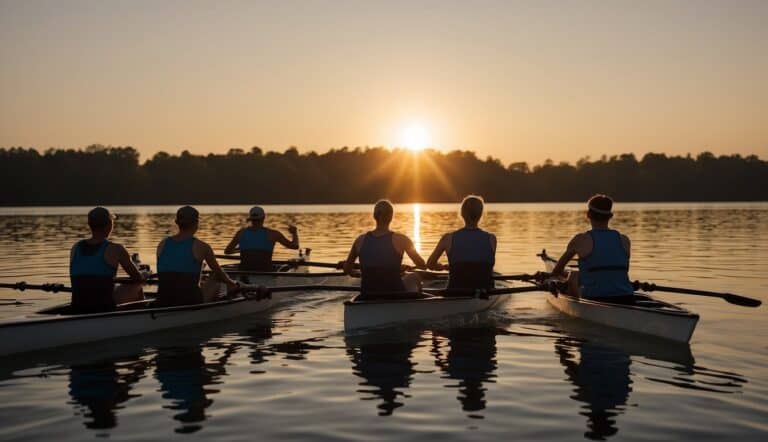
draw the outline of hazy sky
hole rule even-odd
[[[701,152],[756,154],[768,159],[768,1],[458,1],[146,1],[0,0],[0,146],[79,147],[95,143],[135,146],[146,157],[157,151],[223,152],[232,147],[284,150],[288,146],[324,151],[331,147],[402,144],[402,132],[412,126],[421,127],[436,148],[467,148],[508,161],[574,160],[587,155],[656,151],[671,153]]]

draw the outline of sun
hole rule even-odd
[[[411,124],[403,129],[401,134],[400,145],[405,148],[414,152],[418,152],[428,147],[431,141],[429,133],[425,127],[419,124]]]

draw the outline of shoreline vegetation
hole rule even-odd
[[[586,157],[573,164],[548,160],[544,164],[533,166],[520,162],[505,164],[493,157],[479,158],[474,152],[457,150],[445,152],[430,149],[417,153],[405,150],[376,147],[332,149],[324,153],[300,153],[293,146],[284,152],[263,151],[256,146],[248,150],[231,149],[225,154],[196,155],[185,151],[178,155],[159,152],[142,164],[135,148],[92,145],[82,149],[49,149],[42,152],[31,148],[0,148],[0,206],[97,205],[149,205],[189,203],[196,204],[328,204],[367,203],[386,197],[395,202],[455,202],[468,193],[481,194],[488,202],[561,202],[584,201],[595,192],[608,193],[621,202],[655,201],[659,202],[768,201],[768,163],[754,155],[715,156],[707,151],[694,156],[670,156],[660,153],[649,153],[638,159],[631,153],[593,159]]]

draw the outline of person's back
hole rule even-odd
[[[372,231],[365,234],[360,247],[359,256],[361,272],[361,293],[368,293],[373,291],[386,292],[396,292],[405,290],[401,275],[403,251],[398,252],[393,242],[394,233],[390,231],[380,232]]]
[[[427,261],[428,268],[435,270],[449,270],[449,280],[447,288],[451,290],[456,290],[460,293],[467,290],[490,289],[494,288],[493,269],[495,264],[496,236],[483,230],[478,227],[484,208],[484,202],[481,196],[469,195],[461,202],[461,213],[465,226],[459,230],[443,235]],[[438,263],[444,252],[448,258],[448,266]]]
[[[71,305],[72,313],[94,313],[112,311],[119,305],[144,299],[142,288],[143,277],[130,258],[128,251],[121,245],[108,240],[113,230],[115,216],[105,207],[97,207],[88,212],[88,225],[91,231],[91,237],[77,242],[71,249],[70,258],[70,276],[72,288]],[[114,280],[120,265],[132,280],[117,286]]]
[[[70,264],[70,276],[72,288],[71,306],[73,310],[79,313],[94,313],[114,310],[116,304],[113,296],[115,289],[114,279],[118,269],[110,265],[105,258],[105,252],[110,244],[109,240],[105,239],[97,243],[87,240],[80,240],[73,248]]]
[[[578,259],[579,275],[579,285],[581,296],[588,298],[601,298],[633,295],[633,289],[628,276],[629,264],[629,256],[622,242],[621,235],[617,230],[607,229],[593,229],[587,232],[592,242],[591,253]]]
[[[158,296],[155,305],[163,307],[196,304],[213,301],[221,294],[219,281],[225,283],[231,290],[239,286],[221,268],[210,246],[194,236],[199,227],[199,212],[191,206],[185,206],[178,209],[176,216],[176,223],[179,229],[176,235],[167,237],[160,242],[157,250],[158,284]],[[203,262],[207,263],[211,270],[212,274],[201,286],[201,277]]]
[[[469,228],[465,227],[454,232],[451,236],[451,244],[447,254],[449,265],[449,289],[490,289],[494,287],[493,270],[495,262],[494,236],[479,228]]]
[[[569,291],[571,295],[592,299],[609,300],[613,302],[630,303],[634,301],[633,286],[629,279],[630,243],[629,238],[617,231],[609,228],[609,223],[613,215],[612,210],[613,200],[606,195],[598,194],[589,199],[587,215],[592,228],[587,232],[575,235],[568,244],[566,251],[561,257],[553,270],[553,274],[560,275],[564,273],[565,267],[573,257],[578,256],[579,271],[571,271],[568,278]]]
[[[157,261],[158,275],[158,293],[156,305],[161,307],[203,303],[203,296],[199,285],[203,263],[194,258],[194,244],[196,240],[195,236],[181,237],[178,234],[176,238],[169,236],[161,243]]]
[[[299,249],[298,231],[292,224],[287,227],[292,236],[290,241],[279,231],[265,227],[264,225],[266,214],[262,207],[254,206],[249,211],[249,215],[247,219],[251,225],[238,231],[224,250],[226,254],[240,252],[240,269],[263,272],[268,271],[274,271],[272,262],[275,244],[279,243],[289,249]]]
[[[239,241],[239,245],[241,261],[240,265],[242,269],[258,271],[273,271],[272,260],[275,243],[270,239],[268,230],[263,227],[248,227],[243,230]]]
[[[346,274],[355,274],[354,269],[355,262],[359,256],[360,262],[361,292],[359,300],[378,296],[377,293],[410,292],[419,292],[421,288],[420,280],[417,274],[411,274],[401,277],[403,253],[407,253],[417,268],[425,268],[424,261],[414,247],[413,243],[407,236],[394,232],[389,229],[394,213],[394,206],[388,200],[379,200],[374,207],[373,216],[376,222],[376,228],[358,237],[353,244],[343,267]]]

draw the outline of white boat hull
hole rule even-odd
[[[645,309],[633,306],[612,305],[568,296],[547,294],[547,301],[558,310],[570,316],[600,324],[684,343],[689,342],[700,317],[684,310],[671,310]]]
[[[506,301],[510,294],[492,296],[487,299],[468,297],[437,297],[421,299],[404,300],[347,301],[344,305],[344,327],[346,331],[386,326],[397,322],[431,320],[454,315],[481,312],[495,307]]]
[[[135,335],[154,332],[167,329],[222,320],[263,311],[270,308],[274,303],[273,299],[250,300],[239,297],[231,300],[187,306],[133,310],[81,315],[50,315],[36,314],[0,321],[0,355],[5,355]]]
[[[635,293],[637,298],[636,305],[626,305],[602,302],[561,294],[556,296],[552,294],[547,295],[548,302],[556,309],[568,315],[595,323],[683,343],[689,342],[699,319],[698,315],[680,307],[661,301],[642,293]],[[547,272],[551,272],[555,264],[555,260],[547,256],[544,250],[541,255]]]

